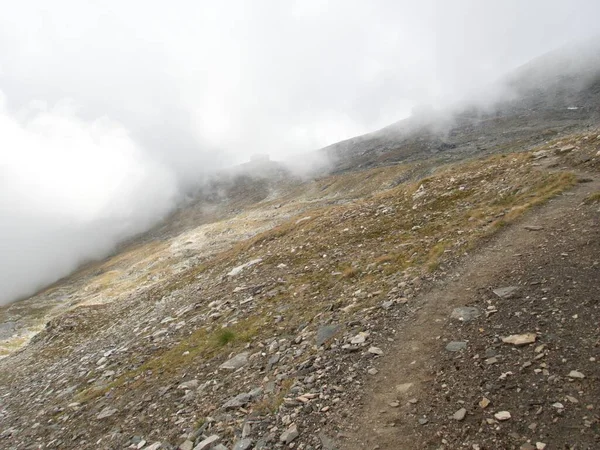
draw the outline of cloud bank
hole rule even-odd
[[[423,1],[284,0],[170,1],[108,0],[96,3],[67,0],[26,0],[11,4],[0,16],[0,89],[3,93],[0,119],[0,304],[22,296],[68,273],[83,261],[107,254],[119,240],[145,229],[169,212],[177,195],[198,183],[209,171],[245,161],[255,152],[281,158],[311,150],[382,127],[403,118],[420,105],[438,107],[450,104],[538,55],[573,40],[588,38],[598,32],[599,3],[595,0]]]
[[[17,118],[9,115],[4,105],[0,103],[0,214],[0,304],[28,294],[70,272],[87,260],[103,256],[121,240],[142,231],[166,214],[173,205],[176,193],[176,181],[173,173],[147,156],[120,125],[103,118],[92,121],[85,121],[77,117],[72,104],[60,104],[50,108],[37,102],[19,113]]]

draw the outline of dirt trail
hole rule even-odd
[[[343,449],[449,449],[536,448],[536,442],[552,444],[547,448],[600,448],[598,424],[599,373],[598,306],[600,295],[600,205],[582,205],[587,196],[600,190],[600,181],[597,176],[578,174],[582,182],[569,192],[528,213],[523,219],[506,229],[468,258],[446,281],[418,299],[420,309],[408,324],[400,325],[391,348],[383,359],[377,375],[365,386],[364,405],[355,417],[352,431],[340,445]],[[548,358],[534,357],[533,345],[517,349],[501,342],[497,337],[524,331],[538,332],[538,343],[544,343],[551,352],[539,351]],[[453,307],[477,306],[481,312],[498,307],[498,313],[484,314],[468,324],[450,318]],[[493,289],[520,284],[521,293],[511,300],[501,299],[492,293]],[[580,402],[559,408],[549,405],[564,401],[566,389],[572,387]],[[501,423],[493,419],[493,413],[501,406],[512,411],[513,419]],[[468,342],[468,349],[453,354],[444,348],[450,340]],[[586,379],[577,385],[565,376],[571,368],[586,372]],[[485,409],[477,405],[484,395],[493,399],[491,405]],[[465,419],[450,417],[463,405],[467,412]],[[526,402],[524,392],[535,392],[533,400]],[[542,297],[543,306],[532,306],[533,300]],[[493,353],[499,356],[487,360]]]

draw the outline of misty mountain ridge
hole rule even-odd
[[[598,267],[600,180],[600,65],[595,51],[585,60],[554,52],[530,62],[508,76],[482,101],[442,111],[419,107],[410,118],[287,161],[273,161],[260,153],[247,163],[203,177],[168,216],[150,230],[123,241],[109,257],[89,263],[33,295],[0,307],[0,447],[12,449],[47,448],[169,450],[362,449],[477,448],[543,448],[547,445],[592,447],[600,438],[593,412],[600,392],[597,382]]]
[[[545,138],[542,134],[564,131],[584,123],[595,124],[600,118],[600,39],[570,46],[547,53],[518,68],[472,98],[445,110],[436,110],[428,106],[417,108],[416,114],[373,132],[336,143],[322,149],[334,163],[335,170],[348,170],[354,167],[367,167],[429,157],[437,153],[445,152],[447,159],[499,150],[507,132],[512,133],[511,140],[518,137],[532,143],[539,143]]]

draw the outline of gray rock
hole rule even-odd
[[[244,352],[235,356],[229,360],[223,363],[219,367],[220,369],[231,370],[236,370],[244,366],[248,362],[249,352]]]
[[[494,416],[497,420],[501,421],[505,421],[510,419],[511,417],[511,415],[509,411],[500,411],[496,413],[495,412]]]
[[[267,365],[267,370],[271,371],[271,368],[279,362],[280,356],[277,354],[276,354],[269,358]]]
[[[487,358],[495,357],[497,355],[497,351],[493,348],[489,348],[485,350],[484,356]]]
[[[186,440],[186,441],[179,445],[178,450],[192,450],[194,446],[193,442],[190,440]]]
[[[114,408],[106,407],[95,417],[99,420],[110,417],[116,413],[118,409]]]
[[[242,272],[244,269],[252,266],[261,262],[262,262],[262,258],[258,258],[247,262],[247,263],[243,264],[232,269],[227,275],[231,277],[235,276]]]
[[[424,418],[419,418],[418,421],[420,425],[424,425],[428,423],[428,419]]]
[[[384,353],[380,348],[373,346],[368,349],[368,353],[379,356],[382,355]]]
[[[519,287],[515,286],[510,286],[508,287],[498,288],[493,290],[493,293],[497,295],[497,296],[501,298],[506,299],[513,297],[516,292],[518,291]]]
[[[453,342],[449,342],[446,346],[446,351],[456,352],[464,350],[467,348],[467,342],[463,341],[451,341]]]
[[[181,383],[178,387],[178,389],[187,389],[185,390],[193,389],[197,388],[199,383],[198,380],[194,379],[186,382]]]
[[[543,230],[543,228],[542,226],[528,225],[529,226],[524,226],[524,230],[525,229],[529,231],[539,231]]]
[[[350,340],[350,343],[353,344],[361,344],[365,343],[368,336],[368,333],[362,332],[360,332]]]
[[[585,378],[585,375],[579,371],[573,370],[569,372],[568,377],[570,378],[577,379],[581,379]]]
[[[222,444],[218,444],[218,445],[212,447],[211,450],[229,450],[226,446]]]
[[[209,449],[221,439],[218,435],[212,435],[200,442],[193,450],[205,450]]]
[[[459,308],[454,308],[451,314],[451,318],[459,320],[466,322],[470,321],[480,316],[482,312],[478,308],[474,307],[457,307]]]
[[[502,342],[513,345],[517,346],[521,346],[530,344],[535,342],[537,337],[535,333],[524,333],[526,334],[512,335],[502,338]]]
[[[249,449],[252,445],[252,440],[249,438],[245,438],[240,440],[234,445],[233,450],[245,450]]]
[[[262,388],[258,388],[246,393],[241,393],[227,401],[222,407],[227,410],[232,409],[236,409],[244,406],[248,403],[259,397],[263,393]]]
[[[11,337],[16,331],[17,326],[16,322],[12,321],[8,321],[1,324],[0,325],[0,340],[7,339]]]
[[[337,450],[337,448],[335,442],[330,438],[326,435],[324,433],[320,432],[318,435],[319,440],[320,439],[323,450]]]
[[[461,408],[455,412],[452,417],[454,420],[461,421],[465,418],[467,411],[465,408]]]
[[[288,429],[281,434],[280,438],[280,442],[287,444],[291,443],[294,440],[299,436],[299,433],[296,424],[292,424]]]
[[[149,446],[144,448],[144,450],[158,450],[162,445],[162,443],[160,442],[156,442]]]
[[[340,325],[326,325],[320,327],[317,332],[316,339],[316,344],[318,347],[322,345],[326,342],[330,340],[340,329]]]

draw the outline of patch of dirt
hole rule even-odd
[[[351,430],[341,434],[340,447],[346,449],[514,449],[600,449],[599,407],[600,389],[600,206],[583,201],[600,188],[599,179],[586,177],[587,182],[528,214],[520,223],[510,226],[464,263],[449,280],[418,299],[420,309],[411,320],[397,331],[376,376],[364,387],[365,406],[357,413]],[[476,307],[481,315],[469,322],[450,318],[454,307]],[[501,341],[503,337],[533,332],[535,343],[518,347]],[[449,342],[465,342],[467,349],[456,352],[445,350]],[[497,288],[517,287],[513,295],[503,298],[494,293]],[[501,411],[509,411],[512,418],[502,421],[494,416]],[[467,414],[462,418],[462,407]]]

